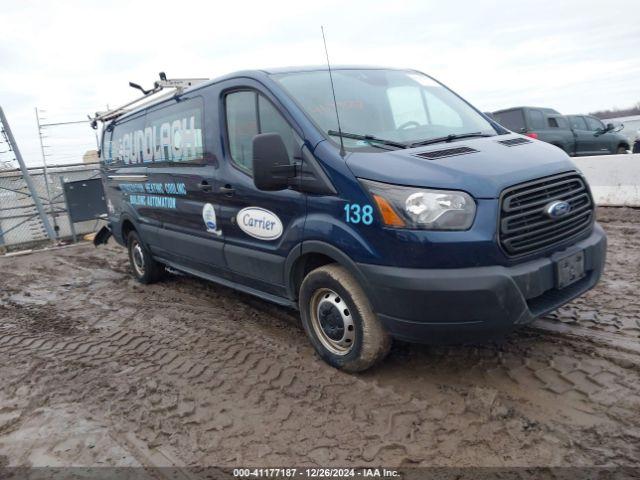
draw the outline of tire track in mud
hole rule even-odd
[[[431,458],[420,430],[425,422],[433,425],[450,423],[451,412],[438,421],[439,413],[429,414],[431,404],[413,394],[399,394],[396,389],[377,385],[375,380],[349,376],[335,371],[318,362],[307,347],[301,356],[294,351],[278,351],[251,335],[219,322],[207,324],[206,332],[168,339],[128,329],[119,329],[98,335],[63,338],[50,334],[49,338],[39,339],[31,335],[8,335],[0,337],[0,356],[36,355],[40,359],[55,358],[55,364],[44,369],[43,376],[62,375],[61,384],[74,386],[59,400],[90,399],[92,392],[103,387],[95,381],[96,373],[105,378],[127,375],[129,388],[151,376],[167,383],[174,402],[161,408],[145,403],[146,392],[153,396],[158,387],[142,388],[144,394],[126,395],[119,400],[105,398],[112,416],[124,417],[137,427],[133,430],[153,446],[162,444],[177,433],[201,439],[191,447],[206,456],[213,452],[204,446],[223,431],[226,445],[234,445],[230,452],[240,449],[253,453],[256,447],[264,457],[265,445],[248,439],[256,435],[255,422],[238,421],[242,414],[256,409],[264,431],[286,432],[289,440],[300,435],[299,426],[286,427],[287,420],[312,412],[348,412],[353,414],[336,418],[339,424],[366,431],[366,448],[344,449],[344,457],[327,458],[319,453],[333,451],[328,447],[323,450],[301,437],[295,456],[308,462],[346,461],[372,463],[391,458],[405,458],[407,462],[422,462]],[[507,376],[522,389],[541,388],[562,396],[572,389],[593,400],[600,391],[621,391],[615,375],[591,382],[597,390],[581,392],[570,376],[580,372],[592,375],[599,373],[552,363],[538,364],[532,359],[517,360],[512,356],[501,355],[496,364],[476,352],[471,352],[478,362],[477,370],[486,371],[489,376]],[[482,423],[495,407],[495,398],[479,413],[465,407],[453,414],[465,416],[470,423]],[[368,417],[355,422],[353,412],[364,405],[375,412],[375,419]],[[64,374],[64,365],[83,364],[84,371]],[[462,425],[454,429],[450,424],[446,429],[447,435],[462,435]],[[321,417],[314,427],[333,426],[334,422]],[[279,405],[284,398],[290,405],[284,413]],[[162,424],[171,425],[169,436],[162,433]],[[167,312],[176,307],[167,304],[160,307]],[[264,417],[276,422],[267,428]],[[634,390],[625,387],[621,393],[628,395]],[[220,451],[220,442],[213,442],[216,452]],[[133,418],[126,412],[137,409]],[[192,348],[194,344],[201,344],[202,350]],[[209,398],[204,404],[194,399]],[[334,434],[340,439],[341,435],[338,429]],[[191,307],[179,307],[183,312]],[[119,365],[111,371],[113,362]]]
[[[61,338],[51,335],[48,339],[32,335],[21,336],[13,334],[0,336],[0,352],[12,356],[31,351],[46,355],[54,355],[58,361],[69,361],[100,362],[114,358],[130,367],[154,371],[162,371],[194,379],[202,375],[214,365],[229,367],[243,366],[254,372],[252,381],[260,383],[269,370],[277,371],[276,364],[265,363],[264,354],[257,351],[256,343],[249,335],[241,334],[236,330],[216,324],[208,326],[209,351],[201,351],[194,361],[180,356],[181,346],[191,345],[192,340],[182,338],[172,341],[122,330],[118,330],[103,338]],[[554,393],[561,394],[571,390],[587,395],[594,394],[603,389],[610,389],[616,386],[610,382],[598,380],[597,376],[602,369],[601,365],[597,370],[581,368],[578,361],[560,363],[552,359],[543,364],[538,360],[510,357],[500,354],[496,362],[480,358],[472,368],[496,375],[500,370],[516,383],[532,382]],[[216,352],[216,358],[205,357],[211,350]],[[584,373],[584,379],[580,381],[574,377]],[[259,363],[263,364],[263,372],[258,367]],[[163,306],[165,310],[171,307],[167,304]],[[201,343],[203,337],[197,336]],[[224,356],[230,350],[232,354]],[[275,377],[280,377],[281,371]]]

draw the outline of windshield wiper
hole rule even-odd
[[[336,136],[346,138],[366,141],[370,143],[373,142],[404,149],[409,147],[407,144],[397,142],[385,139],[380,138],[370,135],[364,135],[344,132],[340,132],[333,130],[329,130],[327,133],[332,136]]]
[[[477,137],[490,137],[495,135],[489,134],[485,134],[481,132],[470,132],[472,133],[456,134],[450,134],[446,136],[440,137],[435,138],[427,140],[415,142],[410,144],[409,147],[410,148],[438,143],[445,142],[450,142],[454,140],[466,138]]]

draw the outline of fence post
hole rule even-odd
[[[42,223],[50,240],[54,242],[55,234],[48,220],[37,192],[34,187],[31,177],[25,165],[17,144],[14,138],[2,107],[0,107],[0,122],[3,126],[10,146],[15,155],[25,182],[30,192]]]
[[[77,238],[73,219],[72,218],[69,206],[69,203],[66,191],[64,187],[65,186],[64,177],[60,176],[59,178],[65,203],[67,213],[67,217],[69,222],[70,228],[72,235],[73,242],[77,244]]]

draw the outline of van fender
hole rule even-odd
[[[344,267],[358,282],[365,292],[368,298],[372,301],[367,280],[357,265],[346,253],[334,246],[328,243],[316,240],[308,240],[293,248],[285,260],[286,286],[288,297],[293,300],[297,299],[295,272],[296,263],[298,259],[309,253],[315,253],[324,255],[332,259],[337,263]]]
[[[132,224],[136,231],[142,235],[144,230],[153,230],[157,227],[161,226],[160,222],[152,219],[148,219],[140,216],[134,207],[127,202],[123,202],[122,207],[117,218],[112,218],[110,222],[112,227],[112,233],[116,241],[124,245],[126,242],[126,237],[123,233],[123,227],[126,222],[128,222]]]
[[[129,208],[121,213],[117,221],[111,224],[112,228],[111,227],[112,234],[118,243],[125,245],[127,240],[123,230],[126,223],[130,223],[137,232],[142,234],[141,229],[142,222],[140,218],[133,209]]]
[[[126,222],[130,222],[133,226],[134,229],[139,230],[138,225],[136,220],[126,213],[121,213],[116,221],[115,219],[110,222],[111,228],[111,232],[115,240],[121,245],[125,245],[126,239],[123,230],[124,226]]]

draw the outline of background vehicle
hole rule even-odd
[[[353,67],[335,67],[332,82],[325,67],[238,72],[192,87],[179,94],[117,117],[104,128],[102,154],[105,191],[109,201],[109,226],[116,240],[128,248],[133,275],[143,284],[158,280],[167,266],[300,310],[303,327],[316,351],[329,364],[352,372],[366,369],[387,355],[392,338],[429,343],[464,343],[499,337],[554,309],[595,286],[604,265],[606,237],[594,218],[594,205],[587,184],[565,153],[547,144],[508,132],[430,76],[411,70]]]
[[[535,107],[516,107],[494,112],[494,117],[498,123],[515,132],[553,144],[573,156],[615,154],[625,153],[629,148],[629,143],[626,137],[616,131],[612,125],[606,125],[596,117],[578,115],[564,116],[554,109]]]
[[[630,145],[633,145],[637,138],[638,132],[640,129],[640,115],[630,115],[632,116],[617,117],[613,117],[605,119],[601,119],[605,124],[612,123],[617,127],[615,128],[621,128],[620,133],[624,135],[627,139]]]
[[[593,116],[581,115],[568,115],[567,117],[576,138],[577,150],[580,152],[592,152],[587,154],[599,155],[608,153],[615,154],[625,154],[630,148],[628,138],[622,134],[614,127],[613,123],[604,124],[601,120]]]

